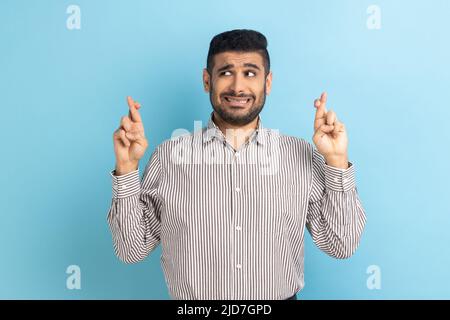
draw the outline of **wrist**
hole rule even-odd
[[[117,163],[116,165],[114,174],[117,176],[125,175],[125,174],[129,173],[138,169],[138,162],[132,162],[128,163],[123,163],[121,164]]]
[[[347,155],[344,155],[340,156],[326,156],[325,159],[326,164],[333,167],[343,169],[348,169],[349,167],[348,163],[349,164]]]

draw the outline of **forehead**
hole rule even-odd
[[[263,68],[263,60],[262,55],[257,52],[238,52],[230,51],[226,52],[220,53],[214,56],[214,69],[219,68],[228,64],[234,65],[234,67],[242,67],[248,63],[254,64],[262,68]]]

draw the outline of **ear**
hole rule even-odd
[[[271,91],[272,81],[272,71],[270,71],[266,78],[266,95],[269,95]]]
[[[205,92],[209,92],[210,90],[210,81],[211,81],[209,73],[205,67],[203,70],[203,83]]]

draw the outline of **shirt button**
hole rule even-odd
[[[242,265],[241,264],[237,264],[236,267],[236,268],[241,269],[242,267]]]
[[[235,154],[236,157],[239,157],[240,155],[239,151],[238,153],[237,151]]]
[[[337,182],[339,181],[338,178],[334,178],[334,180],[333,178],[334,182],[338,183]]]
[[[235,188],[236,192],[240,192],[241,189],[238,187]]]
[[[348,181],[348,178],[343,178],[343,181],[344,183]]]
[[[241,226],[236,226],[236,230],[240,231],[241,230]]]

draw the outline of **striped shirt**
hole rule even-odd
[[[144,259],[157,245],[161,244],[161,264],[170,295],[174,299],[286,299],[302,289],[304,285],[304,241],[305,225],[317,246],[330,256],[341,259],[350,257],[357,248],[367,218],[357,193],[354,166],[349,162],[349,169],[339,169],[327,165],[322,156],[313,145],[300,138],[284,135],[275,130],[263,127],[261,121],[246,143],[236,150],[227,142],[223,133],[210,118],[206,128],[162,142],[153,152],[141,180],[138,170],[117,177],[112,170],[113,196],[107,219],[112,235],[115,253],[124,263],[135,263]]]

